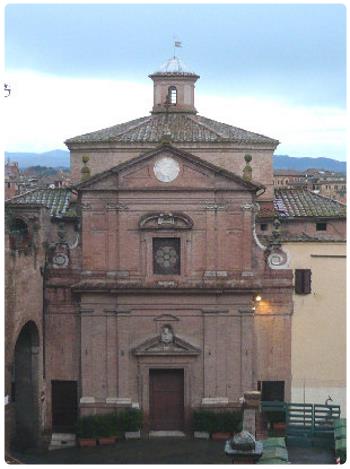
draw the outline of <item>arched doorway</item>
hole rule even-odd
[[[22,449],[28,448],[36,445],[38,440],[39,424],[38,382],[39,378],[39,335],[37,327],[33,321],[29,321],[23,327],[18,337],[15,348],[12,385],[13,387],[12,398],[14,402],[15,412],[15,435],[13,443],[17,448]]]

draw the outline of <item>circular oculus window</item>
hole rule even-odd
[[[157,161],[154,165],[153,170],[156,177],[159,181],[164,182],[171,182],[176,179],[180,171],[180,167],[177,161],[172,158],[168,157],[163,157]]]

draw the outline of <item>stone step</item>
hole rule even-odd
[[[149,438],[168,437],[186,437],[185,433],[181,431],[150,431],[149,434]]]
[[[73,433],[53,433],[51,439],[51,441],[56,440],[64,440],[71,441],[76,439],[76,435]]]
[[[75,434],[65,433],[53,433],[52,435],[50,444],[48,449],[51,450],[60,449],[68,447],[72,447],[76,446],[76,436]]]

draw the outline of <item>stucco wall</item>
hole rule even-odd
[[[290,235],[299,235],[302,233],[312,237],[318,237],[318,239],[333,240],[342,241],[346,239],[346,223],[344,219],[317,219],[313,220],[311,218],[307,219],[297,219],[285,221],[283,222],[281,232],[283,233],[287,233]],[[323,231],[317,230],[317,223],[327,223],[327,229]]]
[[[284,247],[291,257],[291,268],[296,269],[312,269],[312,294],[302,295],[294,294],[294,314],[292,324],[292,402],[304,402],[324,404],[329,395],[333,400],[332,404],[340,404],[343,417],[346,412],[346,243],[317,243],[288,243]]]

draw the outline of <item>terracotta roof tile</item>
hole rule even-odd
[[[14,197],[5,202],[12,205],[27,205],[36,204],[41,205],[47,207],[50,211],[50,215],[56,217],[61,217],[65,215],[68,210],[72,194],[71,190],[59,188],[60,189],[36,189]]]
[[[105,142],[136,143],[155,143],[160,142],[164,134],[168,134],[174,143],[211,142],[224,142],[247,143],[270,144],[276,145],[280,142],[271,138],[210,119],[197,115],[189,113],[157,113],[152,115],[133,120],[128,122],[94,132],[89,133],[66,140],[66,144],[76,143]]]
[[[346,206],[338,201],[319,195],[307,189],[276,189],[275,191],[274,206],[277,213],[280,218],[316,217],[346,218]]]

